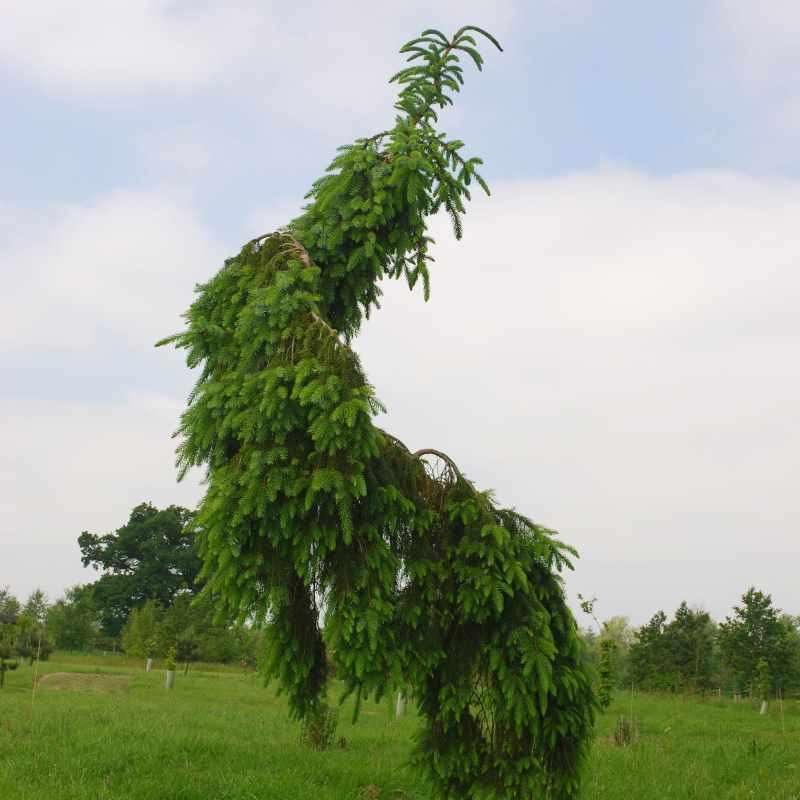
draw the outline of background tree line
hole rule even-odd
[[[126,524],[113,532],[101,535],[84,532],[77,538],[83,564],[101,572],[96,581],[71,588],[51,604],[41,590],[34,591],[23,604],[8,588],[0,589],[0,664],[22,659],[47,658],[53,650],[118,650],[139,658],[162,657],[174,646],[182,663],[194,661],[257,664],[261,639],[258,631],[218,619],[214,599],[201,595],[200,560],[191,530],[192,512],[176,505],[160,510],[147,502],[134,507]],[[766,693],[800,694],[800,618],[775,609],[770,595],[750,587],[725,621],[718,624],[705,612],[682,602],[670,619],[660,610],[644,625],[635,629],[625,617],[616,616],[583,631],[588,657],[599,665],[605,659],[604,671],[617,688],[670,691],[704,691],[722,689],[729,693],[756,695]]]
[[[800,693],[800,618],[784,613],[774,607],[771,596],[751,587],[725,620],[718,624],[705,612],[682,602],[670,620],[663,611],[656,612],[648,622],[637,629],[631,626],[626,617],[614,617],[602,623],[599,630],[587,629],[582,632],[589,656],[599,664],[604,642],[610,643],[611,674],[616,687],[668,691],[704,691],[721,689],[725,692],[756,697],[780,692],[784,695]]]
[[[227,620],[217,618],[213,598],[199,598],[202,586],[197,579],[201,564],[190,529],[191,511],[174,505],[160,510],[147,502],[134,507],[126,524],[112,533],[97,535],[85,531],[77,538],[83,564],[93,567],[101,573],[96,581],[68,589],[63,596],[51,604],[41,590],[34,591],[23,605],[7,588],[0,590],[0,659],[47,658],[54,648],[75,651],[118,650],[137,657],[163,657],[171,647],[176,647],[179,660],[255,664],[260,633],[247,627],[235,627]]]

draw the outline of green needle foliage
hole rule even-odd
[[[429,293],[430,240],[425,220],[442,208],[450,215],[457,238],[473,182],[489,191],[477,170],[481,159],[462,156],[463,143],[437,131],[438,113],[464,83],[460,58],[466,55],[481,69],[478,36],[500,47],[490,34],[469,25],[450,37],[430,29],[402,49],[411,64],[391,78],[400,88],[394,127],[344,147],[310,191],[304,213],[285,228],[250,241],[204,286],[187,314],[188,330],[165,340],[187,350],[187,363],[200,374],[179,427],[179,471],[204,464],[209,486],[195,518],[208,593],[219,599],[222,613],[263,621],[268,636],[267,672],[287,693],[292,715],[304,720],[328,713],[323,702],[331,663],[358,705],[363,697],[409,686],[424,719],[416,757],[440,798],[494,800],[529,797],[570,798],[577,794],[596,707],[575,624],[565,601],[560,573],[575,553],[552,533],[512,510],[497,508],[490,493],[478,491],[447,456],[431,449],[414,453],[373,423],[381,407],[351,345],[365,315],[379,305],[381,279],[394,276]]]

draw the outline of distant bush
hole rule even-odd
[[[614,733],[614,741],[617,746],[627,746],[631,744],[635,741],[635,729],[633,720],[624,717],[620,717],[617,722]]]
[[[322,703],[319,708],[307,715],[302,724],[302,740],[315,749],[320,750],[328,749],[333,745],[338,721],[338,711]]]

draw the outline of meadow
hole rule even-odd
[[[179,671],[174,691],[164,690],[161,666],[146,674],[140,663],[120,657],[86,657],[58,653],[39,666],[36,692],[32,691],[34,668],[26,665],[7,675],[6,687],[0,691],[0,797],[18,800],[320,800],[428,800],[430,796],[408,764],[416,722],[413,712],[394,720],[389,703],[365,703],[358,723],[352,726],[348,704],[341,710],[336,747],[320,753],[302,743],[298,726],[288,720],[284,701],[255,674],[234,667],[194,666],[186,677]],[[584,794],[585,800],[657,800],[664,798],[800,800],[800,701],[773,703],[768,715],[761,717],[753,705],[724,698],[620,693],[600,720]],[[629,746],[617,746],[613,737],[619,716],[633,717],[636,737]]]

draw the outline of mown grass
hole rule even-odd
[[[424,789],[405,765],[415,722],[411,716],[391,721],[388,704],[365,703],[357,726],[350,725],[351,705],[341,709],[338,737],[346,737],[346,747],[323,752],[313,751],[300,742],[299,727],[287,719],[285,703],[253,673],[190,671],[188,676],[178,675],[174,691],[163,689],[164,672],[139,669],[66,663],[55,657],[40,667],[42,675],[62,672],[97,673],[110,677],[129,675],[132,679],[124,691],[66,690],[52,686],[50,680],[41,680],[34,696],[31,691],[33,669],[26,666],[7,674],[7,687],[0,692],[0,798],[167,800],[265,799],[296,800],[355,800],[371,785],[381,787],[381,797],[425,797]]]
[[[407,763],[416,722],[412,714],[394,721],[387,705],[365,704],[357,726],[350,725],[350,706],[342,708],[337,736],[345,736],[347,746],[317,753],[301,743],[298,726],[288,721],[284,702],[256,676],[239,670],[193,671],[186,677],[179,674],[175,690],[164,690],[161,670],[145,673],[141,666],[100,664],[59,654],[38,669],[47,676],[32,693],[33,668],[26,666],[7,675],[7,687],[0,692],[0,796],[22,800],[96,798],[100,800],[352,800],[429,800],[429,793]],[[622,694],[600,720],[584,795],[587,800],[652,800],[680,798],[800,800],[800,702],[790,701],[761,718],[753,706],[728,700]],[[639,734],[629,747],[617,747],[612,737],[617,718],[632,713]]]
[[[665,800],[675,798],[706,800],[743,800],[747,798],[764,798],[770,800],[800,800],[800,703],[795,700],[783,702],[783,714],[776,703],[772,704],[768,715],[759,717],[757,705],[712,697],[705,700],[687,695],[618,695],[610,709],[600,719],[585,791],[586,799]],[[639,735],[633,745],[626,747],[615,746],[612,733],[620,715],[633,718]]]

